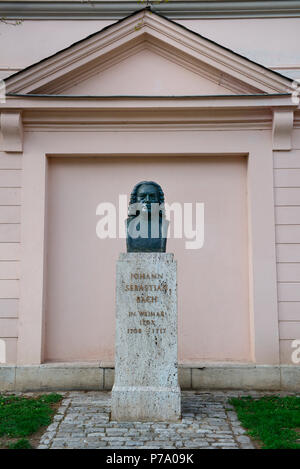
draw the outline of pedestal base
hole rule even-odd
[[[176,263],[172,253],[122,253],[117,263],[116,307],[116,343],[115,366],[115,382],[112,392],[112,420],[121,421],[177,421],[181,416],[180,390],[178,383],[177,348],[177,288]]]
[[[143,386],[114,386],[112,392],[112,405],[111,420],[122,421],[179,421],[181,414],[181,399],[180,388],[170,388]]]

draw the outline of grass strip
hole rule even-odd
[[[21,439],[8,445],[9,449],[27,449],[31,448],[30,442],[25,437],[30,436],[37,432],[41,427],[48,426],[51,422],[55,410],[51,407],[62,399],[61,395],[52,393],[43,395],[33,398],[11,395],[0,395],[0,437],[9,439],[20,438]]]
[[[247,430],[247,434],[253,438],[262,442],[262,449],[300,449],[300,397],[294,396],[281,397],[276,395],[272,395],[256,399],[250,396],[230,399],[229,403],[234,406],[242,426]]]

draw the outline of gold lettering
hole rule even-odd
[[[151,303],[155,302],[156,303],[158,298],[157,296],[153,297],[154,296],[146,296],[148,297],[141,296],[137,296],[136,300],[138,304],[139,303]]]
[[[162,291],[166,292],[168,288],[166,283],[161,283],[163,284],[155,285],[151,284],[147,285],[139,284],[140,285],[135,284],[125,285],[125,291],[132,291],[130,292],[139,291],[146,291],[144,292],[152,291],[156,292],[157,291]]]
[[[165,317],[165,312],[163,311],[158,312],[144,311],[140,311],[137,313],[141,316],[139,317]]]
[[[137,272],[139,273],[131,273],[130,276],[131,280],[146,279],[154,279],[152,280],[159,279],[163,279],[163,274],[155,273],[148,274],[150,273]]]
[[[136,312],[128,312],[129,317],[136,316]]]
[[[149,320],[142,318],[144,319],[140,320],[140,325],[148,326],[150,325],[155,326],[155,321],[153,320]]]
[[[138,328],[140,329],[134,328],[128,328],[127,333],[134,334],[138,333],[142,333],[142,329]]]

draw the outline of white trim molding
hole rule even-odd
[[[175,0],[167,2],[163,0],[159,3],[152,2],[152,6],[153,10],[166,16],[173,19],[230,18],[265,18],[300,17],[300,0],[250,0],[230,1],[226,0],[204,1],[179,1]],[[92,2],[86,1],[61,1],[53,0],[51,1],[36,1],[32,2],[24,1],[5,1],[1,2],[1,15],[9,19],[17,20],[21,19],[56,20],[78,20],[119,19],[131,13],[136,10],[144,8],[145,4],[137,1],[101,1],[93,0]]]

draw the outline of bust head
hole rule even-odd
[[[126,222],[127,230],[127,252],[166,252],[166,245],[168,226],[168,222],[165,217],[164,202],[164,194],[160,185],[152,181],[142,181],[135,185],[131,193],[128,215]]]
[[[143,181],[137,184],[136,184],[131,194],[130,205],[138,203],[142,204],[145,208],[145,209],[149,214],[151,211],[151,203],[159,204],[159,205],[164,203],[164,194],[160,185],[155,182],[151,181]]]

